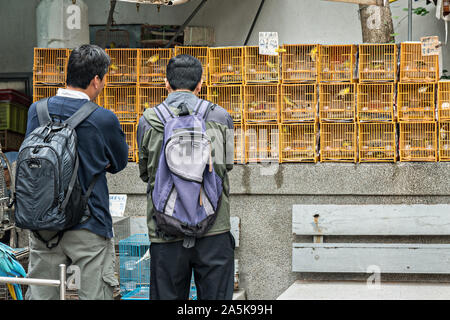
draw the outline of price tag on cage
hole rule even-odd
[[[427,37],[421,37],[421,44],[422,56],[439,55],[440,49],[441,44],[440,44],[438,36],[429,36]]]
[[[277,48],[278,50],[278,33],[276,32],[259,32],[259,54],[262,55],[278,55]]]
[[[124,215],[125,207],[126,207],[127,195],[114,194],[110,194],[109,199],[109,208],[111,216],[117,216],[121,217]]]

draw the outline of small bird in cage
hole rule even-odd
[[[155,64],[159,59],[160,58],[158,54],[156,54],[151,56],[146,60],[145,65],[152,63],[150,64]]]
[[[318,46],[314,46],[316,47],[313,47],[309,53],[309,55],[312,61],[315,62],[317,57]]]

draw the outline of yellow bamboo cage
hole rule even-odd
[[[61,87],[55,86],[33,86],[33,102],[35,102],[48,97],[55,96],[59,88],[64,88],[62,85]]]
[[[208,66],[209,62],[208,55],[208,47],[194,46],[175,46],[175,55],[186,54],[193,56],[198,59],[201,63],[203,68],[202,78],[205,85],[208,84],[209,79],[208,74]]]
[[[33,84],[38,85],[61,86],[65,86],[66,82],[66,73],[69,54],[67,49],[39,48],[34,48],[33,77]]]
[[[203,84],[199,93],[198,92],[198,96],[200,99],[207,100],[208,100],[208,88],[206,84],[204,86]]]
[[[245,130],[244,134],[245,138],[245,153],[246,155],[245,162],[279,162],[279,125],[274,123],[259,123],[257,124],[245,124]]]
[[[243,121],[243,89],[242,85],[217,85],[211,86],[211,84],[208,88],[208,100],[226,109],[232,118],[234,123],[235,122],[239,123]]]
[[[318,158],[317,145],[318,140],[317,133],[318,125],[316,122],[312,123],[304,123],[280,124],[280,162],[317,162]]]
[[[357,46],[355,45],[319,45],[319,58],[318,81],[321,82],[351,82],[355,81],[356,60]]]
[[[305,83],[297,84],[281,84],[280,89],[280,120],[282,123],[303,121],[312,121],[314,122],[318,120],[317,107],[317,95],[316,84]]]
[[[436,113],[435,102],[435,83],[398,83],[397,98],[397,103],[398,121],[430,121],[435,120]]]
[[[138,109],[137,107],[138,113],[137,115],[139,119],[145,110],[145,109],[155,107],[161,103],[167,98],[168,94],[167,89],[163,86],[139,86],[138,89]]]
[[[244,93],[244,118],[246,123],[255,122],[279,122],[279,85],[274,85],[265,84],[263,85],[243,85]]]
[[[166,68],[169,61],[172,57],[173,53],[172,49],[166,48],[157,48],[153,49],[140,49],[139,62],[139,83],[142,84],[160,85],[165,83],[166,72]]]
[[[439,132],[438,136],[439,146],[439,161],[450,161],[450,121],[442,121],[444,122],[439,122]]]
[[[110,56],[111,60],[108,73],[106,75],[106,85],[112,85],[135,84],[138,82],[138,75],[139,73],[138,62],[141,49],[109,49],[105,49],[106,53]]]
[[[244,47],[217,47],[213,48],[209,48],[209,84],[222,84],[243,83],[244,58]]]
[[[438,161],[437,144],[437,123],[433,121],[424,122],[399,122],[399,149],[400,161]]]
[[[438,84],[437,102],[438,112],[438,117],[439,121],[445,121],[450,120],[450,81],[439,81]]]
[[[374,122],[383,121],[391,122],[395,120],[394,104],[395,96],[395,90],[394,83],[359,83],[357,86],[357,117],[358,121],[376,121]]]
[[[366,82],[391,81],[395,82],[397,77],[397,44],[359,44],[359,50],[358,69],[360,82]]]
[[[435,82],[439,80],[439,64],[438,55],[422,56],[421,42],[415,43],[408,42],[406,43],[401,43],[400,56],[400,82]]]
[[[137,90],[136,86],[106,86],[104,89],[104,107],[114,112],[121,123],[122,122],[136,122],[139,114],[143,114],[138,103],[137,94]]]
[[[397,157],[396,152],[397,148],[396,141],[396,123],[392,122],[388,123],[372,122],[374,123],[359,123],[359,128],[358,132],[359,136],[358,143],[359,141],[359,162],[396,162]]]
[[[320,121],[356,121],[356,83],[319,83],[319,117]]]
[[[133,162],[137,161],[137,141],[136,137],[137,123],[135,122],[122,122],[120,123],[123,133],[124,131],[126,143],[128,144],[129,148],[128,153],[128,157],[129,161]]]
[[[321,122],[320,125],[320,162],[357,162],[357,123]]]
[[[279,55],[263,55],[259,54],[259,46],[244,46],[244,83],[248,84],[251,83],[278,83],[280,79]]]
[[[302,45],[292,44],[286,45],[285,43],[282,47],[281,60],[282,60],[281,75],[281,79],[283,83],[313,82],[317,82],[317,76],[319,56],[319,44],[308,44]]]
[[[234,123],[234,162],[240,164],[246,163],[245,162],[245,145],[244,126],[242,122],[238,123]]]

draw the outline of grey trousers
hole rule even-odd
[[[113,299],[113,291],[118,282],[114,275],[115,259],[114,241],[97,235],[87,230],[75,230],[66,232],[57,246],[49,250],[45,244],[30,233],[30,251],[28,273],[28,278],[51,279],[59,280],[59,264],[65,264],[68,268],[71,264],[78,266],[80,270],[80,287],[78,291],[79,300],[109,300]],[[30,300],[55,300],[59,299],[59,288],[55,287],[30,285],[25,295],[25,299]],[[43,231],[39,233],[46,239],[56,233],[47,231]]]

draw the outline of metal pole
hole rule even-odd
[[[60,290],[60,300],[65,300],[66,288],[66,266],[65,264],[61,264],[59,265],[60,269],[60,278],[59,282]]]
[[[33,285],[52,286],[56,287],[60,286],[60,280],[40,279],[22,278],[4,277],[0,277],[0,283],[9,283],[14,284],[29,285]]]
[[[261,2],[258,9],[254,19],[251,26],[244,43],[244,46],[246,46],[250,37],[254,27],[258,18],[265,1],[266,0],[261,0]]]
[[[408,0],[408,41],[412,41],[412,0]]]

